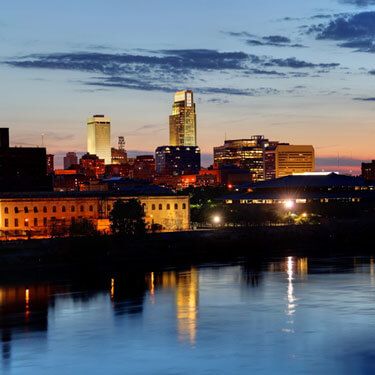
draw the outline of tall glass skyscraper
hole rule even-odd
[[[95,115],[87,120],[87,150],[89,154],[97,155],[100,159],[104,159],[106,164],[111,164],[111,158],[110,135],[110,119],[102,115]]]
[[[196,117],[195,104],[193,100],[193,92],[189,90],[175,92],[172,114],[169,118],[170,134],[170,146],[197,146],[196,131]]]

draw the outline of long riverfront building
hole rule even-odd
[[[171,193],[155,193],[133,189],[128,189],[127,191],[117,192],[66,192],[62,193],[54,192],[4,193],[0,194],[0,236],[22,236],[27,235],[48,236],[58,229],[68,228],[74,220],[85,219],[91,220],[99,231],[108,232],[110,228],[109,214],[116,200],[128,200],[134,198],[138,199],[144,207],[146,227],[150,228],[152,224],[159,224],[164,231],[171,231],[188,230],[190,226],[190,209],[188,196],[176,196]]]

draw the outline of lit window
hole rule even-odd
[[[27,227],[29,226],[29,220],[26,218],[24,221],[24,226]]]

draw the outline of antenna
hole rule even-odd
[[[41,146],[44,147],[44,135],[46,134],[42,133],[41,135],[41,139],[42,143],[41,141]]]

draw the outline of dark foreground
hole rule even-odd
[[[373,250],[374,222],[341,222],[314,226],[310,225],[236,228],[201,231],[150,234],[141,239],[132,239],[110,236],[59,238],[44,240],[13,241],[0,243],[0,272],[5,273],[15,270],[56,270],[60,269],[95,270],[112,270],[128,268],[151,269],[158,267],[181,266],[207,262],[234,262],[242,258],[260,259],[267,256],[310,255],[327,256],[341,254],[355,254],[360,249],[361,254],[369,254]]]

